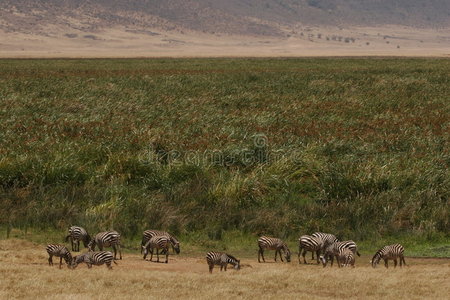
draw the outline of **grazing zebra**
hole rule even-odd
[[[404,257],[404,248],[402,245],[398,244],[392,244],[394,245],[389,245],[385,246],[376,252],[371,261],[373,267],[375,268],[381,259],[383,259],[385,263],[385,267],[388,268],[388,260],[391,259],[394,261],[394,269],[397,265],[397,259],[399,258],[400,262],[400,266],[401,268],[403,263],[406,267],[406,263]]]
[[[354,254],[358,254],[356,255],[360,256],[360,254],[357,249],[357,246],[355,242],[351,240],[347,241],[339,242],[336,242],[330,245],[325,249],[324,254],[320,256],[320,259],[325,267],[327,263],[328,260],[331,260],[331,266],[333,266],[334,258],[336,257],[338,264],[340,263],[339,254],[340,252],[341,254],[342,249],[348,249]]]
[[[148,254],[149,251],[151,255],[150,260],[151,261],[152,261],[153,253],[153,249],[156,249],[157,258],[157,262],[159,262],[159,250],[161,249],[166,252],[165,253],[166,258],[165,263],[168,263],[169,247],[171,243],[170,238],[166,236],[154,236],[143,246],[144,254],[144,260],[145,260]]]
[[[143,247],[151,238],[155,236],[159,236],[163,235],[168,237],[170,238],[173,251],[177,253],[178,255],[180,252],[180,244],[179,242],[174,236],[167,232],[156,230],[145,230],[143,233],[143,237],[141,243],[141,255],[143,252]]]
[[[311,236],[322,240],[323,244],[321,251],[322,252],[330,245],[334,243],[339,241],[336,237],[336,236],[332,234],[319,232],[316,232],[311,235]],[[314,260],[314,252],[312,252],[312,260]]]
[[[89,250],[91,251],[95,251],[95,248],[97,244],[98,246],[100,251],[103,251],[104,246],[105,247],[112,247],[114,251],[114,259],[116,259],[117,252],[117,248],[118,249],[120,257],[121,260],[122,258],[120,243],[120,234],[116,231],[108,231],[106,232],[101,232],[96,235],[95,236],[90,242],[88,245]]]
[[[259,252],[258,250],[258,261],[260,264],[260,257],[261,255],[264,263],[265,259],[263,253],[264,253],[264,249],[269,250],[275,250],[275,261],[277,261],[277,258],[278,252],[283,263],[283,257],[282,259],[281,251],[283,251],[287,262],[290,262],[290,258],[291,254],[287,244],[280,239],[271,237],[263,236],[258,239]]]
[[[107,251],[102,251],[98,252],[89,252],[76,256],[73,258],[72,267],[74,269],[79,265],[77,264],[83,263],[83,262],[87,264],[88,268],[91,268],[93,264],[94,265],[99,265],[106,264],[106,265],[108,269],[112,269],[111,263],[113,262],[117,264],[114,260],[113,254],[111,252]]]
[[[46,246],[46,250],[49,256],[48,260],[50,267],[51,265],[52,267],[53,263],[52,257],[55,256],[60,258],[60,262],[59,267],[60,269],[62,264],[62,259],[64,259],[69,268],[70,266],[73,258],[69,250],[64,245],[54,244],[49,244]]]
[[[215,264],[216,265],[220,265],[220,270],[221,272],[223,268],[226,272],[227,268],[228,264],[229,264],[233,265],[234,269],[239,270],[240,268],[240,260],[239,260],[232,256],[228,254],[221,252],[216,252],[212,251],[207,253],[206,258],[207,263],[209,267],[209,272],[212,273]]]
[[[70,239],[72,247],[72,251],[80,251],[79,247],[80,245],[80,241],[82,241],[86,249],[91,239],[91,237],[90,236],[84,228],[77,226],[71,226],[69,229],[68,234],[65,239],[66,242]],[[77,247],[73,246],[77,245]]]
[[[316,252],[316,257],[318,265],[319,263],[319,256],[321,251],[323,247],[323,243],[322,239],[316,237],[308,236],[310,235],[305,235],[300,237],[299,242],[299,248],[298,259],[300,264],[300,255],[302,255],[303,256],[304,264],[307,264],[305,257],[305,256],[308,251],[315,252]]]
[[[338,267],[352,266],[354,269],[355,260],[354,253],[348,248],[342,248],[341,250],[340,248],[338,255],[337,254]]]

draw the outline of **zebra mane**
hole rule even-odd
[[[227,254],[226,254],[228,257],[236,261],[237,261],[239,260],[235,257],[231,255]]]

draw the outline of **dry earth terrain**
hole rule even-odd
[[[2,277],[0,284],[0,299],[28,299],[33,298],[62,299],[106,299],[193,298],[197,299],[228,298],[253,298],[257,297],[291,299],[305,298],[310,299],[332,298],[397,299],[448,299],[450,268],[450,259],[426,259],[406,258],[409,267],[399,269],[379,267],[374,270],[369,264],[369,257],[358,258],[356,268],[323,268],[316,265],[299,265],[295,260],[289,264],[277,263],[258,264],[255,258],[241,258],[244,268],[240,271],[231,270],[220,273],[216,267],[212,275],[208,274],[207,267],[202,253],[176,256],[170,257],[169,264],[144,262],[138,254],[125,254],[123,260],[118,262],[111,271],[104,266],[94,267],[89,271],[84,264],[73,270],[64,267],[60,270],[56,265],[50,268],[47,264],[47,256],[43,246],[20,240],[0,240],[0,270]]]
[[[442,0],[426,3],[422,1],[405,1],[394,4],[389,1],[325,1],[319,0],[297,1],[193,1],[187,0],[155,1],[53,1],[5,0],[0,3],[0,57],[193,57],[213,57],[246,56],[258,57],[305,56],[450,56],[450,25],[448,21],[449,4]]]

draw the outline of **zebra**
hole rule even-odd
[[[338,267],[352,266],[354,269],[355,260],[354,253],[348,248],[341,248],[337,256],[338,263]]]
[[[180,252],[180,244],[179,242],[174,236],[167,232],[156,230],[144,230],[143,235],[141,243],[141,255],[143,252],[143,246],[153,237],[159,235],[159,236],[163,235],[169,237],[171,241],[173,251],[175,251],[178,255]]]
[[[388,260],[391,259],[394,261],[394,269],[397,265],[397,259],[399,258],[400,262],[400,266],[401,268],[403,263],[406,267],[406,264],[404,256],[404,247],[400,244],[391,244],[393,245],[389,245],[385,246],[377,251],[373,257],[371,261],[373,267],[375,268],[381,259],[383,259],[385,264],[385,267],[388,268]]]
[[[148,254],[149,251],[151,255],[150,260],[151,261],[152,261],[153,253],[153,249],[156,249],[157,258],[157,262],[159,262],[159,249],[161,249],[166,252],[165,253],[166,258],[165,263],[168,263],[169,247],[171,243],[170,238],[166,236],[162,235],[163,236],[155,236],[150,239],[143,247],[144,253],[144,260],[145,260]]]
[[[79,247],[80,245],[80,241],[82,241],[85,247],[86,249],[91,239],[91,237],[90,236],[84,228],[77,226],[71,226],[68,231],[68,234],[65,239],[66,243],[70,238],[72,249],[72,251],[80,251]]]
[[[317,264],[319,264],[319,256],[321,251],[323,247],[323,241],[321,238],[313,237],[308,235],[304,235],[300,237],[299,242],[299,251],[298,256],[299,264],[301,263],[300,260],[300,255],[302,255],[303,256],[304,264],[307,264],[305,257],[305,256],[308,251],[315,252],[316,252],[316,256]]]
[[[319,232],[315,232],[310,236],[321,239],[323,242],[323,246],[321,250],[321,252],[325,252],[323,251],[330,245],[334,243],[339,241],[336,237],[336,236],[332,234]],[[314,260],[314,252],[312,252],[312,260]]]
[[[281,239],[270,237],[265,236],[261,236],[258,240],[259,251],[258,252],[258,261],[260,264],[260,257],[261,255],[264,263],[265,259],[263,253],[264,253],[264,249],[271,250],[275,250],[275,261],[277,261],[277,258],[278,252],[283,263],[283,257],[282,259],[281,251],[283,251],[287,262],[290,262],[291,253],[286,243],[281,240]]]
[[[50,267],[51,265],[52,267],[53,263],[52,257],[55,256],[60,258],[59,268],[61,268],[62,263],[62,259],[64,259],[69,268],[71,264],[73,259],[71,254],[69,250],[68,250],[66,246],[57,244],[49,244],[46,246],[46,250],[49,256],[48,260]]]
[[[351,240],[347,241],[339,242],[336,242],[330,245],[325,249],[324,254],[320,256],[320,260],[321,260],[324,267],[326,266],[328,260],[331,260],[331,266],[333,266],[334,258],[335,256],[338,263],[339,264],[340,263],[339,254],[341,250],[346,248],[350,250],[353,254],[360,256],[360,254],[357,249],[357,246],[355,242]]]
[[[240,269],[240,260],[239,260],[232,256],[226,253],[220,252],[211,251],[206,254],[206,260],[209,267],[209,272],[212,273],[215,264],[216,265],[220,265],[220,271],[224,270],[227,271],[227,267],[230,263],[236,271]]]
[[[122,257],[120,243],[120,234],[116,231],[107,231],[105,232],[101,232],[96,235],[95,236],[90,242],[88,245],[89,251],[95,251],[95,248],[97,244],[98,246],[100,251],[103,251],[104,246],[105,247],[112,247],[114,251],[114,259],[116,259],[117,251],[118,250],[119,251],[120,259],[121,261]]]
[[[76,256],[73,258],[72,267],[74,269],[79,265],[77,264],[83,263],[83,262],[87,264],[88,268],[91,268],[93,264],[94,265],[99,265],[106,264],[106,265],[108,269],[112,269],[111,263],[114,262],[117,266],[117,262],[115,262],[113,255],[110,251],[102,251],[98,252],[89,252]]]

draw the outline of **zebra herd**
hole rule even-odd
[[[88,248],[88,252],[72,257],[70,250],[66,246],[58,244],[48,244],[46,250],[49,256],[48,260],[49,265],[53,265],[53,256],[60,258],[59,268],[61,268],[63,259],[69,268],[75,269],[81,263],[86,263],[89,269],[94,265],[106,265],[108,269],[112,269],[112,263],[116,263],[118,251],[120,260],[122,259],[120,235],[117,231],[107,231],[98,233],[92,238],[84,228],[77,226],[71,226],[65,239],[66,243],[70,239],[72,251],[80,251],[80,241]],[[298,260],[300,265],[302,255],[304,264],[308,264],[305,257],[308,251],[312,253],[312,260],[316,259],[318,265],[320,261],[325,268],[329,261],[332,267],[335,259],[338,267],[355,266],[355,254],[360,256],[356,243],[352,240],[340,241],[333,234],[318,232],[309,235],[304,235],[299,238],[299,244]],[[140,246],[144,261],[149,253],[152,262],[154,250],[156,250],[157,262],[159,262],[159,254],[165,255],[165,263],[168,263],[170,248],[176,253],[180,254],[180,242],[168,232],[156,230],[145,230]],[[275,250],[275,262],[278,256],[283,263],[283,255],[287,262],[291,262],[291,253],[286,243],[278,238],[263,236],[258,238],[258,263],[265,262],[264,250]],[[389,260],[393,260],[396,268],[398,259],[401,266],[406,265],[404,257],[404,248],[399,243],[383,247],[376,252],[371,261],[372,266],[376,267],[382,258],[387,269]],[[215,265],[220,266],[220,270],[226,270],[230,263],[236,271],[240,269],[240,260],[229,254],[222,252],[211,251],[207,253],[206,260],[211,274]],[[104,251],[105,247],[111,247],[115,253]],[[100,250],[95,252],[96,246]]]

